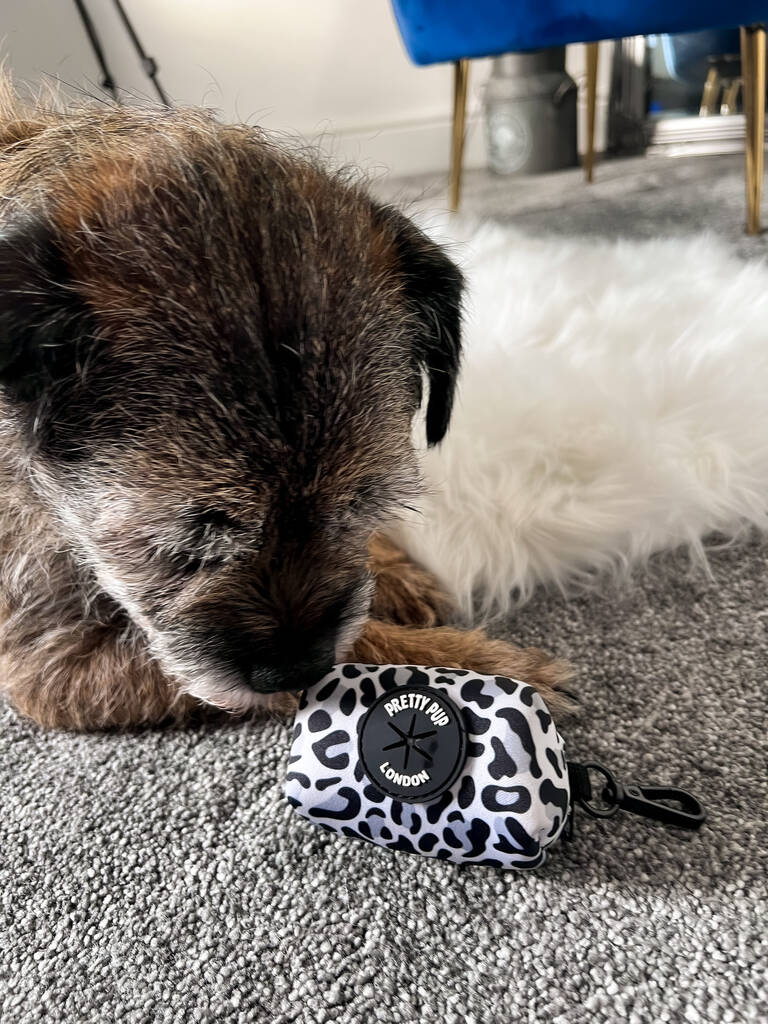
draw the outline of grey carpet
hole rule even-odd
[[[445,1024],[706,1021],[766,1021],[768,802],[766,723],[768,543],[755,541],[713,554],[714,581],[689,576],[683,556],[658,558],[629,590],[570,600],[542,593],[508,627],[520,641],[554,646],[580,666],[583,718],[567,730],[571,756],[602,759],[628,779],[665,781],[688,787],[705,799],[711,819],[699,835],[684,835],[625,815],[607,824],[580,817],[574,845],[558,845],[545,868],[529,875],[459,867],[335,839],[291,814],[280,797],[288,728],[277,722],[83,736],[40,732],[4,708],[0,728],[0,1018],[4,1024],[47,1022],[440,1022]]]
[[[765,257],[768,253],[768,232],[754,238],[744,235],[745,211],[744,158],[740,155],[672,158],[662,155],[608,161],[597,166],[593,185],[585,185],[582,168],[532,176],[499,177],[482,170],[468,171],[464,180],[461,209],[463,215],[502,222],[536,235],[643,239],[686,236],[698,231],[708,231],[722,238],[743,258]],[[401,179],[384,179],[375,186],[382,199],[404,203],[415,209],[447,209],[446,175],[422,175]],[[763,223],[768,225],[768,214],[764,203]]]

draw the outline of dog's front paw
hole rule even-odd
[[[508,676],[529,684],[537,690],[552,711],[559,714],[575,710],[576,702],[566,687],[573,674],[570,664],[535,648],[520,648],[508,642],[493,639],[481,630],[464,631],[447,627],[424,629],[416,629],[370,620],[350,652],[350,659],[373,664],[399,664],[468,669],[482,674]]]
[[[509,642],[491,639],[481,632],[471,634],[476,640],[467,656],[464,666],[482,674],[507,676],[528,684],[536,689],[553,712],[562,714],[576,711],[577,702],[570,688],[574,668],[566,661],[553,656],[537,648],[521,648]]]

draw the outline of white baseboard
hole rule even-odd
[[[343,130],[329,132],[317,141],[323,150],[328,151],[336,163],[357,165],[374,174],[386,174],[397,177],[427,173],[448,172],[451,137],[451,123],[449,118],[432,118],[408,122]],[[468,116],[463,166],[468,169],[486,166],[486,150],[482,114]]]
[[[451,137],[451,122],[447,116],[374,126],[330,131],[317,141],[322,149],[330,153],[335,162],[359,166],[372,173],[397,177],[433,173],[448,173]],[[487,167],[487,153],[484,122],[482,110],[468,114],[464,159],[465,170]],[[596,152],[602,152],[605,145],[605,126],[607,118],[607,100],[598,97],[597,109]],[[584,150],[585,103],[579,103],[579,152]]]

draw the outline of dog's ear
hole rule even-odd
[[[420,371],[426,371],[429,384],[429,393],[426,415],[426,432],[428,445],[434,445],[441,441],[446,433],[450,420],[461,356],[461,304],[464,281],[460,271],[437,244],[431,240],[401,213],[390,207],[378,207],[376,212],[380,224],[391,233],[396,250],[397,272],[401,278],[406,298],[414,315],[417,326],[413,342],[414,359]]]
[[[50,384],[72,374],[75,370],[77,341],[83,334],[86,317],[84,304],[73,289],[69,271],[56,241],[54,231],[42,218],[28,215],[16,219],[0,227],[0,387],[12,397],[27,401],[39,397]]]

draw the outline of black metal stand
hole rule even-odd
[[[113,0],[114,4],[128,34],[139,56],[144,72],[150,80],[161,102],[166,106],[170,107],[170,103],[157,77],[158,69],[157,62],[151,57],[146,54],[137,35],[133,25],[123,7],[121,0]]]
[[[108,66],[100,40],[83,0],[74,0],[74,2],[102,74],[101,87],[110,92],[117,103],[119,103],[119,97],[115,80]]]
[[[111,93],[116,102],[120,102],[117,84],[109,68],[101,42],[83,0],[74,0],[74,2],[102,74],[101,87]],[[115,7],[127,33],[139,57],[143,69],[163,105],[170,107],[170,102],[158,79],[158,65],[155,59],[146,54],[132,23],[120,0],[113,0]]]

